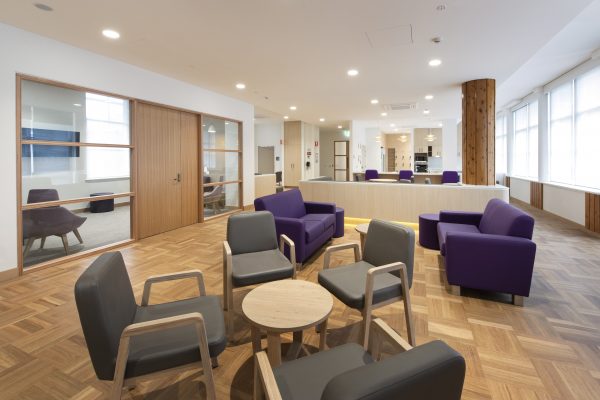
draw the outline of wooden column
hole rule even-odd
[[[495,185],[495,79],[481,79],[462,83],[462,129],[463,163],[462,180],[464,184],[479,185]]]

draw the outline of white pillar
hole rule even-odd
[[[457,171],[462,168],[458,164],[458,142],[457,137],[458,133],[457,128],[457,119],[447,119],[442,121],[443,126],[442,129],[442,166],[443,170],[450,170]]]

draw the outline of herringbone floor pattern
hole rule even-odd
[[[418,344],[440,338],[464,355],[467,362],[467,375],[463,395],[463,399],[599,399],[600,393],[600,239],[569,223],[537,210],[521,205],[536,217],[535,239],[538,249],[531,296],[522,308],[508,304],[509,296],[497,295],[492,299],[489,294],[466,290],[462,298],[450,295],[445,284],[443,268],[437,253],[417,246],[414,282],[411,292]],[[73,289],[76,279],[92,259],[85,259],[62,266],[36,272],[0,286],[0,399],[102,399],[110,385],[96,379],[90,362],[74,304]],[[221,244],[225,233],[225,219],[196,225],[140,241],[122,250],[139,301],[144,280],[150,275],[192,268],[203,269],[209,294],[222,294]],[[252,362],[248,328],[239,315],[236,321],[236,344],[230,345],[220,357],[220,366],[214,370],[219,398],[249,399],[252,387]],[[203,387],[199,374],[188,374],[142,384],[125,394],[123,398],[138,399],[204,398],[197,391]],[[336,301],[329,325],[328,345],[333,346],[358,339],[360,315]],[[194,292],[190,283],[160,285],[153,292],[153,302],[186,297]],[[402,308],[400,303],[379,309],[375,313],[405,336]],[[299,278],[314,281],[323,264],[320,254],[299,273]],[[358,237],[352,226],[346,226],[346,237],[333,242],[357,241]],[[315,346],[319,341],[312,330],[304,339]],[[236,291],[236,307],[238,311],[245,291]],[[348,253],[333,260],[339,264],[353,257]]]

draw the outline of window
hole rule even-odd
[[[496,175],[500,174],[504,176],[507,172],[507,127],[506,125],[507,119],[505,115],[496,118],[495,145],[495,165]]]
[[[513,111],[513,133],[514,137],[513,146],[513,175],[536,179],[538,176],[538,102],[535,101]]]
[[[600,165],[600,67],[552,90],[549,94],[549,175],[550,181],[594,188],[600,188],[600,176],[598,172]]]

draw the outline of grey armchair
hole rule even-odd
[[[91,360],[97,377],[102,380],[113,380],[110,399],[119,399],[123,386],[131,386],[139,380],[153,378],[162,373],[179,373],[189,369],[202,368],[205,379],[207,398],[216,399],[212,368],[217,362],[217,357],[226,347],[225,323],[218,296],[206,296],[202,273],[197,270],[150,277],[145,283],[141,306],[136,304],[132,288],[122,256],[119,252],[103,253],[79,278],[75,285],[75,298],[78,312]],[[151,287],[154,283],[189,278],[196,279],[200,296],[168,303],[148,305]]]
[[[40,248],[43,248],[47,237],[50,236],[56,236],[61,237],[65,254],[68,254],[68,244],[67,233],[73,232],[79,242],[83,244],[83,240],[78,230],[79,227],[85,222],[87,218],[78,216],[66,208],[61,206],[52,206],[36,209],[24,210],[22,219],[23,229],[23,239],[25,240],[24,257],[26,257],[36,239],[41,239]],[[54,189],[31,189],[28,194],[27,204],[59,200],[58,191]]]
[[[361,311],[363,318],[362,338],[363,346],[367,348],[372,310],[400,300],[404,302],[404,309],[409,341],[411,345],[415,345],[414,330],[412,319],[409,290],[412,285],[415,241],[415,235],[412,229],[403,225],[379,220],[372,220],[369,225],[364,246],[364,255],[362,259],[359,245],[354,243],[337,245],[328,247],[325,252],[323,270],[318,273],[318,282],[347,306]],[[346,249],[354,249],[355,263],[331,269],[329,268],[331,253]]]
[[[224,308],[227,312],[228,328],[228,333],[233,335],[233,289],[278,280],[290,278],[295,279],[296,273],[295,244],[286,236],[281,234],[278,247],[274,216],[269,211],[259,211],[250,213],[241,213],[230,216],[227,225],[227,240],[223,242],[223,278]],[[290,247],[291,262],[283,255],[285,243]]]
[[[265,352],[259,352],[255,356],[254,399],[259,400],[266,396],[268,400],[315,399],[330,400],[360,400],[417,399],[460,400],[465,376],[465,361],[462,356],[442,341],[434,341],[414,348],[403,339],[381,319],[375,319],[372,323],[373,337],[367,350],[356,344],[344,344],[330,350],[287,362],[276,368],[272,368]],[[395,354],[382,360],[380,350],[385,341],[394,349]]]

